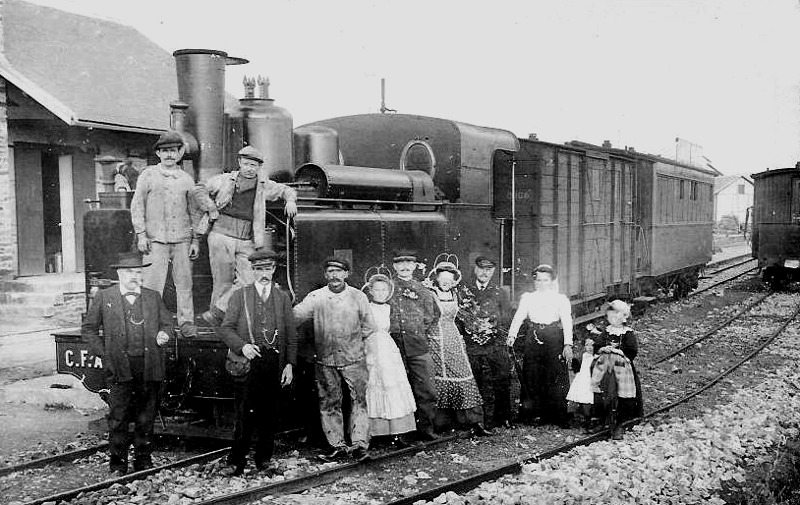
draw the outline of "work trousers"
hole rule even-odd
[[[344,424],[342,408],[343,398],[342,383],[345,383],[349,391],[350,402],[349,429],[350,441],[353,446],[367,449],[369,444],[369,424],[366,400],[366,390],[368,379],[368,371],[366,365],[366,360],[362,360],[346,366],[328,366],[317,363],[316,372],[322,428],[329,444],[335,448],[343,448],[347,445],[344,436]]]
[[[508,353],[503,345],[491,345],[484,347],[466,347],[470,364],[484,403],[483,407],[485,427],[491,428],[511,420],[510,377],[510,370],[511,364]]]
[[[110,409],[107,418],[109,433],[109,442],[110,464],[111,470],[127,470],[128,450],[130,444],[130,438],[128,432],[129,422],[133,421],[135,425],[133,440],[135,461],[148,462],[152,450],[150,443],[155,418],[160,401],[161,381],[144,381],[144,357],[129,357],[132,380],[123,382],[116,382],[111,385],[109,395],[109,401]]]
[[[233,444],[230,461],[234,465],[244,465],[249,451],[253,433],[257,433],[255,461],[258,466],[269,461],[274,453],[274,439],[278,400],[280,393],[280,383],[281,373],[278,353],[263,346],[260,351],[262,356],[251,360],[251,368],[245,379],[236,379],[234,386],[234,397],[236,418]]]
[[[417,356],[407,356],[401,352],[408,378],[417,406],[416,415],[417,431],[427,433],[432,433],[437,412],[437,395],[433,380],[434,372],[434,365],[430,352]]]
[[[249,257],[255,250],[253,241],[240,239],[212,231],[208,234],[208,244],[210,265],[213,281],[213,288],[211,298],[211,305],[224,312],[227,310],[228,300],[235,289],[254,282],[254,276]]]
[[[192,294],[192,263],[189,257],[190,242],[170,243],[151,242],[150,253],[144,256],[144,262],[152,264],[143,269],[143,286],[154,290],[163,296],[163,292],[170,262],[172,265],[172,276],[176,288],[177,304],[177,316],[179,324],[188,323],[194,323],[194,312]]]

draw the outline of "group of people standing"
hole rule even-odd
[[[233,448],[228,459],[233,476],[243,474],[253,432],[258,434],[254,463],[259,471],[273,471],[269,464],[274,448],[274,413],[281,388],[293,383],[298,353],[297,326],[309,320],[313,325],[315,376],[322,430],[331,450],[319,457],[327,462],[350,456],[358,460],[368,459],[371,440],[406,445],[412,433],[420,440],[436,440],[437,433],[460,425],[483,437],[499,427],[512,428],[511,370],[518,362],[512,349],[523,326],[520,417],[526,422],[567,422],[568,363],[572,362],[573,330],[569,298],[557,292],[556,272],[546,264],[535,269],[535,291],[523,294],[513,319],[509,294],[497,284],[495,260],[482,254],[475,258],[472,277],[464,283],[455,256],[438,257],[425,283],[414,277],[421,264],[413,250],[398,250],[392,258],[392,269],[370,275],[360,289],[348,284],[351,266],[346,258],[330,257],[321,266],[326,285],[311,292],[294,308],[287,294],[271,281],[279,258],[264,239],[265,202],[282,199],[288,218],[297,213],[295,190],[267,178],[261,168],[264,158],[256,149],[247,146],[239,152],[239,169],[196,185],[177,165],[183,153],[183,140],[177,132],[166,132],[155,145],[161,163],[139,174],[131,211],[140,255],[124,254],[116,266],[121,284],[96,294],[84,322],[83,333],[109,372],[111,409],[109,420],[112,472],[127,473],[127,422],[135,411],[134,471],[151,467],[149,441],[164,376],[164,350],[172,323],[160,297],[170,262],[178,296],[178,320],[183,336],[196,335],[191,295],[191,259],[197,255],[199,237],[207,232],[214,285],[211,307],[201,315],[235,356],[247,361],[247,373],[235,378],[236,423]],[[601,395],[609,380],[593,387],[613,415],[620,407]],[[596,339],[595,347],[614,353],[614,338]],[[615,358],[597,362],[596,370],[616,371]],[[631,361],[635,355],[628,338],[622,357]],[[347,430],[343,408],[345,387],[349,401]]]

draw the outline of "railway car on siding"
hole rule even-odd
[[[395,248],[415,247],[428,268],[439,253],[456,254],[466,273],[478,254],[493,256],[498,264],[499,282],[515,298],[532,287],[531,270],[539,263],[551,263],[560,273],[561,290],[571,298],[575,315],[585,314],[611,296],[630,298],[662,288],[676,290],[680,278],[690,285],[711,255],[711,224],[710,175],[704,171],[638,152],[575,142],[559,144],[519,138],[505,129],[476,126],[453,120],[402,114],[368,114],[334,118],[292,129],[291,115],[264,96],[257,98],[249,90],[237,109],[223,114],[225,65],[243,62],[219,51],[185,50],[176,52],[180,101],[172,105],[172,124],[184,137],[188,149],[182,167],[199,182],[218,173],[243,145],[253,145],[265,153],[271,177],[289,182],[298,190],[299,213],[291,223],[283,220],[280,205],[267,209],[266,232],[283,259],[274,280],[297,301],[321,284],[323,258],[335,254],[348,258],[353,266],[351,277],[355,286],[371,266],[389,265]],[[226,347],[215,337],[213,329],[201,325],[199,337],[186,338],[179,334],[170,342],[167,387],[163,409],[166,425],[180,414],[184,426],[198,426],[182,415],[196,415],[211,422],[210,434],[219,433],[221,414],[232,409],[232,382],[224,370]],[[99,207],[85,214],[85,244],[99,244],[86,253],[87,295],[116,282],[112,265],[118,253],[136,248],[128,207],[130,194],[99,195]],[[57,335],[58,371],[79,376],[90,390],[103,391],[105,378],[99,360],[68,360],[64,357],[88,353],[88,345],[77,333]],[[207,309],[212,285],[205,243],[193,267],[195,314]],[[174,304],[168,287],[163,294],[168,305]],[[299,411],[288,404],[283,414]],[[290,404],[298,399],[290,394],[284,400]]]
[[[751,175],[754,182],[754,196],[752,242],[752,257],[758,260],[765,281],[776,289],[782,288],[787,282],[800,280],[800,169],[795,167],[767,171]]]

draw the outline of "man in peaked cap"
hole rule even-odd
[[[143,253],[149,266],[144,269],[144,286],[162,294],[170,262],[177,295],[177,315],[182,334],[189,337],[196,336],[197,332],[194,322],[194,313],[192,293],[192,261],[199,255],[199,237],[196,233],[197,223],[194,219],[192,193],[194,182],[191,176],[182,170],[178,164],[185,151],[182,137],[177,131],[167,131],[160,136],[154,146],[161,163],[148,167],[140,175],[131,205],[131,216],[139,250]]]
[[[390,333],[398,347],[407,371],[408,377],[417,405],[417,421],[418,437],[423,440],[432,440],[437,438],[433,431],[437,400],[436,391],[433,381],[434,367],[427,339],[436,332],[440,315],[440,311],[431,291],[412,276],[418,265],[416,252],[406,249],[402,249],[395,252],[393,259],[393,267],[397,275],[394,294],[390,300]]]
[[[343,383],[348,387],[350,399],[350,439],[353,445],[352,456],[360,462],[368,458],[369,426],[366,399],[366,390],[368,378],[364,342],[375,330],[372,314],[367,297],[362,291],[348,285],[346,281],[350,270],[349,262],[343,258],[331,257],[322,264],[327,286],[311,292],[294,309],[296,324],[313,319],[317,362],[316,369],[321,420],[324,433],[332,449],[331,453],[321,456],[326,461],[340,459],[348,452],[344,436],[342,405],[343,401],[342,388]]]
[[[117,263],[111,266],[117,270],[119,284],[97,292],[91,302],[82,326],[82,336],[89,342],[92,353],[101,358],[108,377],[110,410],[107,417],[109,433],[110,471],[118,476],[128,472],[128,424],[135,421],[134,444],[134,471],[152,468],[150,438],[157,409],[160,402],[160,391],[165,371],[165,346],[173,329],[171,315],[162,302],[160,294],[142,286],[142,270],[148,266],[138,252],[121,254]]]
[[[506,337],[511,318],[510,295],[495,282],[496,261],[487,255],[478,255],[475,260],[472,280],[459,286],[459,297],[463,307],[457,317],[457,323],[462,332],[472,370],[484,401],[485,426],[490,429],[497,426],[511,427],[510,361],[506,347]]]
[[[239,171],[218,175],[196,185],[194,195],[212,223],[208,237],[209,254],[213,283],[210,309],[202,314],[203,319],[213,326],[219,324],[227,309],[228,301],[234,289],[253,282],[253,274],[248,258],[253,251],[264,247],[271,248],[272,244],[268,243],[265,233],[266,201],[285,200],[285,213],[290,219],[297,214],[296,192],[286,185],[270,180],[262,167],[264,156],[253,146],[246,146],[238,152]]]
[[[258,432],[255,459],[257,469],[270,471],[267,466],[273,454],[277,401],[280,396],[280,388],[290,385],[293,380],[293,370],[296,363],[297,340],[290,297],[272,282],[278,255],[269,250],[259,250],[249,256],[255,278],[253,282],[234,292],[230,299],[229,309],[216,333],[229,347],[232,352],[242,355],[250,360],[250,370],[244,378],[234,382],[236,421],[233,447],[228,461],[234,465],[233,475],[241,475],[244,471],[253,431]]]

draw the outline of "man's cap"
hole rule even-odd
[[[261,164],[264,162],[264,157],[259,150],[252,146],[246,146],[238,151],[238,157],[241,157],[253,160]]]
[[[418,258],[416,252],[412,250],[408,249],[400,249],[394,252],[393,262],[411,261],[416,262]]]
[[[160,135],[154,146],[154,149],[157,150],[170,147],[182,147],[184,143],[182,136],[176,131],[172,130],[168,130]]]
[[[254,267],[258,266],[273,265],[277,263],[278,255],[275,251],[264,249],[253,252],[248,258],[252,266]]]
[[[151,265],[151,263],[144,263],[140,252],[123,252],[118,255],[118,260],[116,264],[112,264],[111,268],[117,269],[132,268],[143,268]]]
[[[329,257],[324,261],[323,269],[326,269],[330,267],[334,267],[342,269],[349,272],[350,270],[350,265],[348,261],[342,258],[338,257]]]
[[[475,265],[481,268],[491,268],[496,267],[496,262],[492,259],[483,255],[479,255],[475,260]]]

